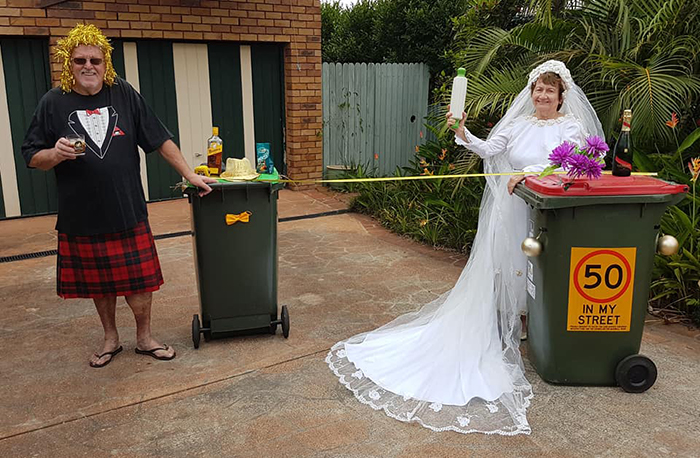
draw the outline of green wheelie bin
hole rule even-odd
[[[661,219],[666,207],[681,201],[688,187],[645,176],[620,177],[605,175],[595,180],[581,179],[572,180],[556,175],[551,175],[543,178],[529,177],[514,192],[528,204],[528,237],[522,244],[527,255],[528,357],[542,379],[550,383],[576,385],[619,385],[627,392],[644,392],[656,381],[657,369],[650,359],[638,354],[647,310],[651,275]]]
[[[289,336],[289,314],[286,306],[282,306],[278,319],[277,281],[278,269],[277,246],[277,202],[280,183],[237,181],[211,183],[212,192],[200,198],[196,189],[190,188],[184,190],[190,204],[194,259],[200,304],[201,322],[198,314],[192,317],[192,336],[194,347],[199,348],[201,333],[206,340],[236,335],[260,333],[275,333],[278,325],[282,326],[284,338]]]

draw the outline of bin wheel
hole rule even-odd
[[[281,314],[282,328],[283,336],[288,339],[290,327],[290,321],[288,309],[286,305],[282,306]]]
[[[200,322],[199,318],[197,314],[194,314],[192,321],[192,337],[194,348],[198,350],[200,343],[200,337],[201,329]]]
[[[625,391],[631,393],[641,393],[649,389],[655,383],[657,376],[657,369],[654,363],[648,358],[642,355],[630,355],[618,363],[615,373],[615,379],[619,386]]]

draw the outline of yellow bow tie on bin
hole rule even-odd
[[[232,225],[239,221],[243,223],[248,223],[252,214],[250,211],[246,211],[239,214],[226,214],[226,225]]]

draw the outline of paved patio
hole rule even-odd
[[[154,297],[154,328],[159,339],[176,347],[179,356],[169,363],[134,354],[134,320],[122,299],[117,312],[124,352],[103,369],[88,367],[87,357],[101,345],[101,328],[91,300],[62,300],[55,295],[55,256],[0,263],[0,386],[0,456],[90,457],[213,456],[365,457],[572,456],[699,456],[700,447],[697,425],[700,414],[700,333],[678,325],[666,326],[650,318],[641,349],[657,363],[660,376],[655,386],[643,395],[632,395],[612,387],[565,387],[546,384],[527,366],[536,394],[528,414],[533,435],[510,437],[431,432],[415,424],[400,423],[357,402],[328,369],[323,359],[331,345],[342,338],[373,328],[438,296],[454,284],[466,260],[459,254],[435,250],[390,233],[365,216],[352,213],[279,223],[279,303],[288,305],[291,317],[291,337],[264,335],[203,342],[197,351],[191,345],[190,321],[198,309],[190,236],[161,239],[157,243],[166,283]],[[54,216],[0,221],[0,257],[55,249]],[[280,191],[280,218],[346,209],[345,199],[325,190],[295,191]],[[184,200],[150,204],[151,224],[156,235],[180,232],[190,228],[188,203]]]

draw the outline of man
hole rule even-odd
[[[148,223],[146,205],[140,175],[139,145],[145,152],[157,150],[173,168],[205,194],[212,190],[207,184],[216,180],[194,174],[166,129],[136,91],[125,81],[117,77],[111,62],[111,44],[94,25],[79,24],[57,43],[57,57],[63,60],[61,87],[50,90],[39,102],[22,147],[22,153],[29,167],[55,171],[58,191],[58,236],[57,293],[64,298],[92,298],[104,329],[103,349],[91,356],[89,363],[91,367],[104,367],[122,350],[116,325],[116,297],[124,296],[135,317],[137,339],[135,351],[164,361],[175,357],[175,349],[152,338],[150,325],[152,294],[163,282],[153,237]]]

